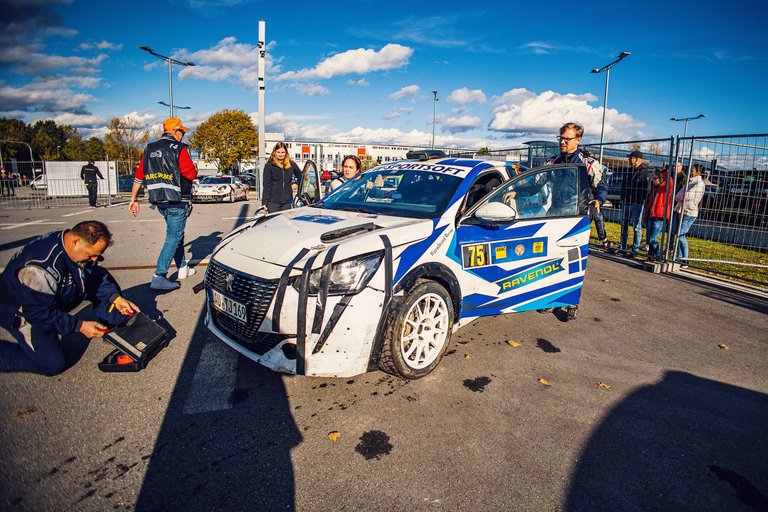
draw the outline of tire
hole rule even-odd
[[[410,290],[406,296],[395,308],[390,316],[383,346],[379,361],[380,368],[386,372],[410,380],[424,377],[435,369],[443,357],[449,344],[453,326],[454,312],[452,300],[446,289],[434,281],[420,281]]]

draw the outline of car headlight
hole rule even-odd
[[[328,295],[337,295],[356,294],[363,290],[380,266],[384,254],[382,250],[338,262],[332,265],[329,277]],[[322,268],[311,272],[309,278],[308,295],[317,295],[320,285],[322,273]],[[293,286],[299,292],[301,276],[294,279]]]

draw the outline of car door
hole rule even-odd
[[[308,160],[304,166],[298,186],[298,190],[296,195],[293,200],[293,207],[295,208],[315,203],[320,198],[320,184],[319,171],[314,161]]]
[[[526,172],[504,183],[459,218],[455,258],[460,261],[464,275],[460,281],[463,295],[461,317],[471,317],[572,305],[578,304],[587,262],[590,224],[587,215],[587,203],[592,198],[585,166],[574,164],[563,164],[543,167]]]

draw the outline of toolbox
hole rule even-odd
[[[149,317],[142,313],[136,313],[124,323],[103,335],[104,340],[116,348],[105,357],[103,361],[98,364],[99,369],[104,372],[133,372],[143,370],[151,358],[165,346],[167,334],[165,330]]]

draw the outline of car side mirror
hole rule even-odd
[[[515,209],[502,202],[489,202],[478,208],[474,213],[474,217],[475,217],[484,223],[493,224],[507,224],[512,222],[517,218],[517,213]]]

